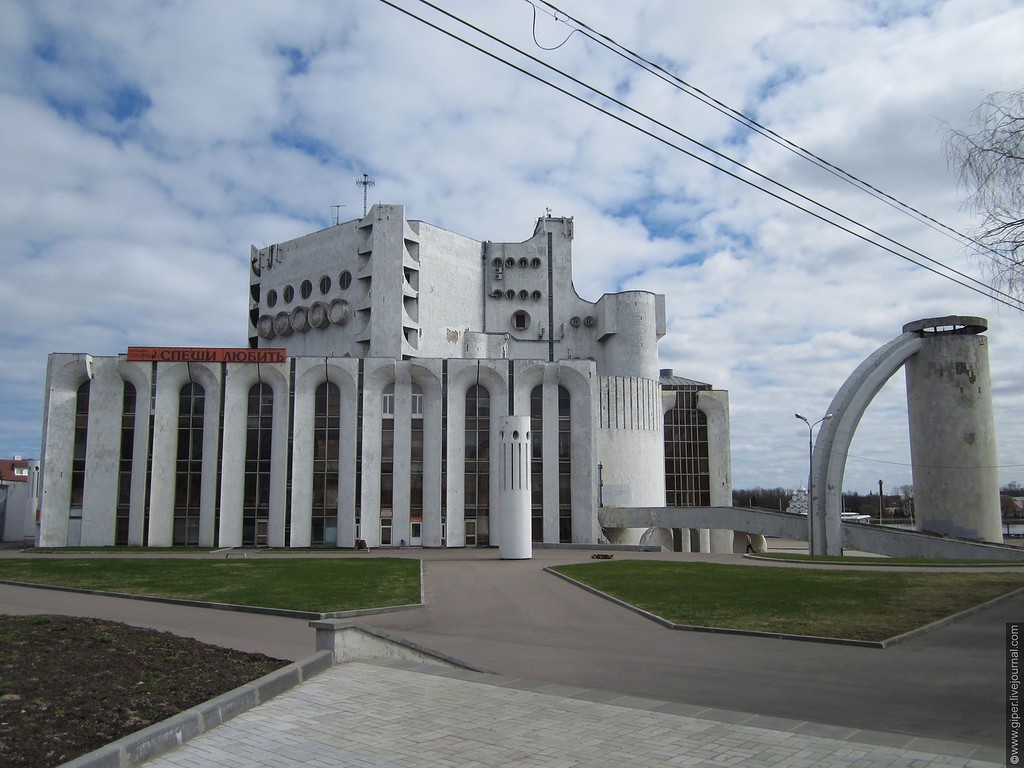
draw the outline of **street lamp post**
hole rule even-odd
[[[815,556],[814,539],[813,473],[813,428],[825,421],[832,418],[833,414],[829,413],[812,423],[804,416],[795,412],[794,416],[804,422],[808,428],[808,441],[809,471],[807,493],[808,537],[808,552],[810,556]]]

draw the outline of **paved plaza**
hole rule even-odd
[[[408,766],[419,768],[506,768],[531,765],[539,768],[679,766],[740,766],[752,768],[837,768],[844,766],[911,768],[1000,765],[998,750],[977,750],[961,745],[818,726],[811,723],[789,723],[737,713],[708,712],[684,705],[504,678],[499,686],[480,681],[485,676],[432,669],[430,673],[353,662],[337,665],[313,679],[147,763],[145,768],[251,768],[301,766],[320,768]]]
[[[151,766],[597,766],[605,765],[782,766],[983,766],[1003,763],[1004,623],[1024,617],[1024,596],[1019,596],[897,646],[885,650],[756,637],[673,631],[544,572],[544,566],[591,559],[588,551],[538,549],[529,561],[501,561],[493,550],[404,550],[386,554],[424,559],[424,607],[358,618],[357,622],[496,674],[411,664],[348,663],[336,666],[151,762]],[[0,585],[0,612],[95,616],[195,637],[202,641],[292,660],[306,659],[314,650],[314,636],[306,620]],[[709,561],[767,567],[734,555],[623,553],[615,556]]]

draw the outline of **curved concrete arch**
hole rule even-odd
[[[80,355],[62,364],[60,368],[51,374],[51,388],[64,388],[70,391],[76,391],[86,381],[92,378],[91,370],[92,362],[90,355]]]
[[[478,384],[487,390],[492,402],[492,410],[495,404],[508,403],[508,383],[506,377],[489,363],[475,360],[475,364],[467,365],[459,370],[450,372],[448,383],[448,396],[450,401],[463,398],[468,390],[473,386]],[[496,417],[506,415],[507,404],[500,414],[495,412]]]
[[[592,404],[593,392],[591,379],[581,371],[562,363],[556,364],[557,368],[553,369],[551,363],[538,363],[516,371],[515,383],[513,396],[515,414],[529,414],[531,393],[534,387],[553,383],[566,388],[569,392],[572,399],[581,398],[581,408],[584,404],[588,410]]]
[[[296,396],[303,395],[313,396],[321,383],[332,383],[338,386],[342,392],[351,393],[356,391],[356,376],[349,368],[338,364],[335,359],[323,357],[306,366],[301,370],[296,370],[295,389]]]
[[[833,416],[822,423],[813,451],[812,508],[819,511],[824,501],[825,515],[816,514],[811,521],[811,552],[838,555],[842,553],[841,498],[846,461],[855,431],[867,407],[881,388],[921,346],[923,340],[914,332],[905,332],[880,348],[863,361],[847,380],[833,399],[827,412]]]
[[[530,410],[530,398],[533,388],[544,384],[545,378],[545,363],[537,363],[523,367],[516,366],[512,397],[514,414],[528,414]]]
[[[131,383],[136,389],[137,402],[146,405],[146,413],[149,409],[149,392],[151,385],[149,363],[131,362],[123,359],[118,362],[118,372],[124,382]]]
[[[440,373],[431,368],[414,361],[409,361],[408,368],[410,381],[419,385],[423,390],[425,402],[435,399],[440,403],[441,391],[441,378]]]

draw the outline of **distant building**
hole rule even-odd
[[[0,533],[2,541],[23,543],[36,540],[36,516],[38,505],[40,462],[16,455],[11,459],[0,459]]]
[[[132,347],[124,355],[51,354],[48,364],[41,545],[355,546],[481,546],[498,544],[497,426],[504,415],[530,416],[533,541],[548,544],[637,543],[645,530],[600,529],[598,506],[652,506],[730,502],[727,394],[685,379],[659,379],[657,342],[665,333],[665,297],[645,291],[613,292],[592,303],[577,297],[572,282],[573,219],[542,216],[530,238],[520,243],[482,242],[406,217],[401,205],[375,205],[365,217],[251,252],[248,349]]]

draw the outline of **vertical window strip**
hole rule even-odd
[[[675,398],[673,406],[665,416],[664,426],[666,467],[666,505],[675,507],[710,506],[710,491],[709,448],[705,415],[697,409],[697,397],[700,387],[673,387]]]
[[[311,546],[337,546],[338,504],[338,475],[340,455],[340,428],[341,412],[339,387],[331,383],[322,383],[315,392],[312,505],[311,514]]]
[[[442,407],[441,438],[440,516],[441,532],[441,545],[445,547],[447,540],[447,504],[448,500],[447,489],[448,437],[447,431],[448,409],[448,362],[446,358],[442,363],[442,384],[441,403]]]
[[[292,479],[294,439],[296,376],[295,358],[290,358],[289,363],[288,421],[286,469],[285,476],[285,500],[284,547],[290,546],[291,540],[292,509],[291,505],[292,493]]]
[[[179,394],[178,440],[176,470],[175,497],[173,516],[173,545],[197,546],[199,542],[199,517],[200,513],[203,449],[205,393],[201,385],[190,383],[183,386]]]
[[[77,390],[71,475],[70,508],[79,510],[83,507],[87,457],[88,422],[91,382],[86,380]],[[72,516],[80,517],[80,513]]]
[[[467,389],[465,411],[465,509],[464,516],[467,523],[466,531],[472,530],[472,541],[467,540],[467,545],[485,545],[489,543],[490,433],[490,393],[481,385],[475,385]]]
[[[411,396],[412,404],[410,430],[410,505],[409,513],[411,522],[421,522],[423,514],[424,445],[424,397],[422,389],[418,384],[413,383]]]
[[[123,392],[120,451],[118,469],[118,493],[115,518],[115,545],[126,546],[129,542],[129,527],[135,427],[136,411],[136,390],[133,384],[125,381]]]
[[[269,522],[272,441],[273,391],[269,385],[258,383],[250,388],[248,400],[246,445],[243,488],[242,543],[247,546],[266,546]]]
[[[531,455],[531,507],[532,541],[537,542],[543,542],[543,492],[544,488],[543,457],[543,387],[539,385],[532,389],[530,403],[532,444]]]
[[[390,546],[392,541],[392,526],[394,495],[394,456],[395,422],[394,416],[395,384],[390,384],[383,390],[381,404],[382,416],[381,420],[380,471],[380,542],[382,546]]]
[[[150,373],[150,407],[148,411],[148,427],[146,457],[146,484],[144,498],[143,523],[142,542],[148,542],[149,529],[150,501],[152,487],[153,453],[153,446],[155,433],[157,364],[154,360],[151,364]]]
[[[559,543],[570,543],[572,539],[572,531],[571,526],[572,520],[571,483],[572,476],[571,453],[571,402],[568,390],[560,386],[558,390],[558,447],[559,499],[558,503],[559,529]]]
[[[362,474],[362,450],[364,403],[363,397],[364,389],[364,360],[360,357],[357,362],[356,432],[355,449],[356,453],[355,468],[354,512],[355,536],[357,540],[362,539],[361,522]]]

